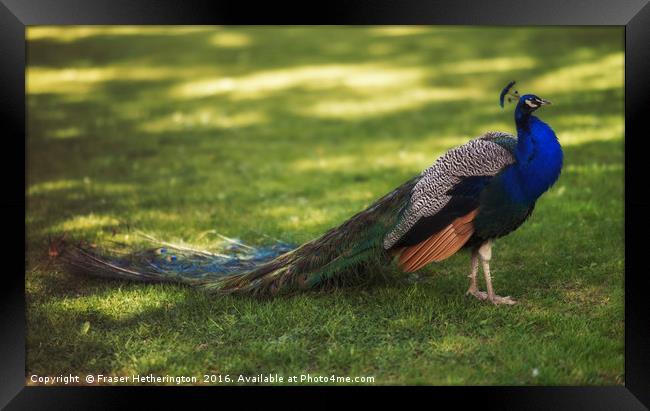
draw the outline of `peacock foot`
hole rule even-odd
[[[478,289],[471,289],[471,288],[467,290],[466,295],[472,295],[478,299],[481,300],[487,300],[488,298],[488,296],[486,292],[479,291]]]
[[[517,303],[517,301],[513,299],[509,296],[502,297],[497,295],[494,295],[490,300],[493,304],[498,305],[502,304],[509,305],[513,305]]]
[[[493,304],[498,305],[504,304],[505,305],[513,305],[518,302],[509,296],[502,297],[498,295],[495,295],[491,298],[489,298],[488,293],[481,291],[469,289],[466,293],[466,295],[472,295],[478,299],[482,301],[490,300]]]

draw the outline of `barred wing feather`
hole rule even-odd
[[[454,254],[470,239],[473,232],[472,222],[478,213],[480,192],[489,184],[493,176],[515,161],[513,151],[515,138],[507,133],[490,132],[463,145],[450,150],[442,156],[430,167],[423,172],[412,190],[409,203],[404,209],[397,224],[384,238],[384,249],[401,251],[400,263],[405,271],[414,271],[433,261],[440,261]]]

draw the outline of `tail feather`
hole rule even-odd
[[[262,247],[252,247],[242,243],[224,248],[221,253],[195,249],[166,243],[161,247],[151,248],[140,251],[127,253],[128,247],[119,244],[115,247],[100,250],[95,246],[83,243],[59,245],[60,250],[59,255],[62,261],[74,271],[79,271],[101,277],[142,282],[176,283],[197,286],[253,269],[295,248],[292,244],[278,242],[274,244]]]
[[[384,236],[396,225],[400,214],[408,202],[411,190],[417,180],[413,178],[339,226],[330,230],[321,236],[298,247],[279,241],[267,246],[256,247],[222,236],[228,245],[217,252],[202,250],[166,243],[161,247],[128,253],[123,251],[101,250],[82,244],[67,244],[59,254],[62,260],[72,269],[101,277],[144,282],[177,283],[200,288],[212,293],[228,293],[257,295],[261,296],[312,288],[328,284],[338,284],[369,273],[389,263],[392,257],[383,247]]]

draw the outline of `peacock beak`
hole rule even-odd
[[[539,99],[539,101],[541,104],[542,105],[550,105],[551,103],[551,101],[543,99]]]

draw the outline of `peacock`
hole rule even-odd
[[[552,128],[532,113],[550,102],[533,94],[519,95],[512,81],[500,93],[500,106],[504,108],[504,99],[517,102],[514,113],[517,136],[504,132],[491,131],[448,151],[419,175],[410,179],[340,225],[297,247],[280,241],[267,246],[253,247],[234,239],[227,239],[228,247],[218,252],[199,250],[171,244],[129,252],[100,251],[97,246],[66,241],[63,247],[53,246],[55,251],[70,268],[100,277],[145,282],[177,283],[196,287],[210,293],[262,296],[268,297],[343,283],[348,279],[363,278],[383,269],[394,261],[403,272],[412,273],[432,263],[443,261],[463,249],[471,251],[471,265],[467,295],[496,304],[512,305],[517,301],[509,296],[501,297],[494,292],[490,271],[493,240],[514,231],[531,215],[537,199],[558,180],[562,167],[563,151]],[[477,284],[479,261],[485,278],[486,291],[479,291]]]

